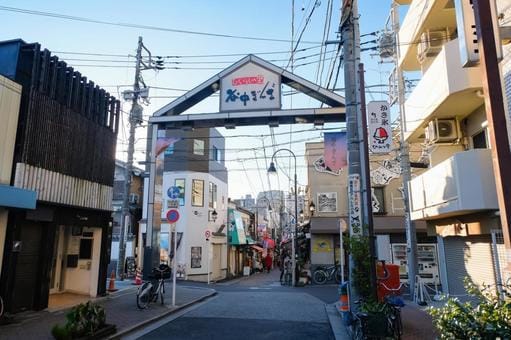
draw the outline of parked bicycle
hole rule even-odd
[[[341,281],[341,274],[339,266],[333,265],[329,266],[323,266],[317,267],[312,276],[314,283],[319,284],[319,285],[324,284],[328,281],[334,279],[336,283],[340,283]]]
[[[153,275],[155,280],[154,282],[148,281],[143,283],[139,288],[137,294],[137,307],[140,309],[145,309],[152,302],[156,302],[160,296],[161,303],[163,306],[164,302],[165,287],[164,282],[165,278],[170,278],[170,268],[167,264],[162,264],[157,268],[153,268]]]

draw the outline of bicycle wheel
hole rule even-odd
[[[351,327],[352,339],[357,340],[362,340],[366,338],[364,334],[363,326],[361,321],[360,319],[356,319],[356,321]]]
[[[316,270],[313,275],[312,280],[313,278],[314,283],[321,285],[327,282],[327,274],[322,270]]]
[[[400,310],[399,308],[395,308],[394,330],[394,332],[395,339],[401,339],[401,335],[403,334],[403,327]]]
[[[137,307],[140,309],[146,309],[151,300],[152,296],[152,285],[150,282],[146,282],[142,284],[137,293]]]
[[[334,276],[336,283],[340,284],[342,280],[341,271],[340,269],[336,269],[335,274],[334,272]]]

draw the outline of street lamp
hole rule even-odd
[[[214,209],[211,214],[211,219],[212,217],[213,222],[215,222],[218,216],[218,214],[216,210]]]
[[[311,216],[313,216],[315,211],[315,205],[311,200],[311,203],[309,205],[309,210],[311,214]]]
[[[294,217],[295,215],[295,222],[291,233],[292,251],[292,285],[295,286],[296,284],[296,268],[295,245],[295,238],[298,216],[298,201],[297,178],[297,166],[296,157],[293,151],[289,149],[284,148],[275,151],[272,156],[269,168],[268,169],[268,174],[276,174],[277,172],[275,165],[274,159],[277,153],[281,151],[287,151],[293,156],[294,160],[294,184],[295,204],[294,208],[295,212]]]

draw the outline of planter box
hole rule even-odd
[[[87,336],[76,339],[78,340],[93,340],[105,338],[108,336],[116,333],[116,325],[106,324],[100,329],[96,332],[94,336]]]

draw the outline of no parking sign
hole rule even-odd
[[[171,209],[167,212],[166,216],[169,223],[176,223],[179,219],[180,215],[177,209]]]

